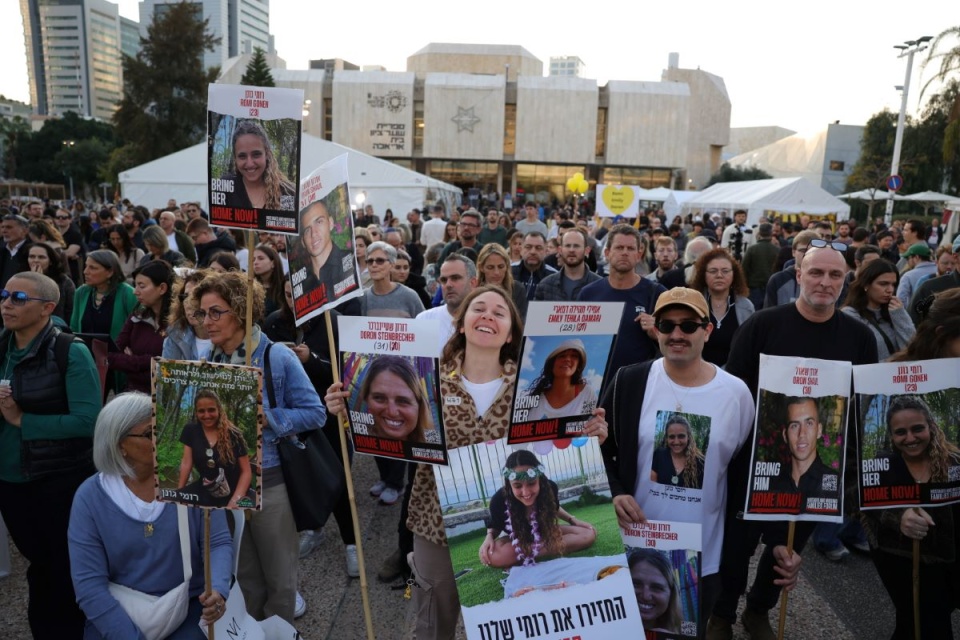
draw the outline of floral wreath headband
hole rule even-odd
[[[525,471],[519,472],[509,468],[502,469],[502,474],[505,480],[512,482],[519,480],[521,481],[528,482],[535,480],[541,476],[545,476],[545,471],[543,467],[538,465],[538,466],[529,468]]]

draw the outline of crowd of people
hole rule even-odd
[[[584,344],[573,338],[556,347],[530,389],[546,417],[591,411],[584,433],[599,438],[618,520],[624,527],[648,519],[697,521],[704,527],[700,609],[706,638],[731,638],[742,594],[747,593],[741,620],[752,638],[774,638],[768,615],[782,589],[794,587],[807,539],[831,560],[843,560],[851,547],[871,554],[897,611],[897,638],[912,632],[912,607],[899,535],[925,544],[923,578],[949,594],[955,574],[953,508],[873,512],[863,526],[852,512],[843,526],[799,524],[790,550],[784,523],[741,519],[761,353],[862,363],[960,356],[960,243],[939,246],[945,230],[917,219],[865,227],[798,216],[747,223],[747,212],[668,219],[656,208],[631,221],[596,220],[575,205],[549,210],[530,200],[514,212],[433,206],[398,219],[387,209],[382,222],[370,205],[354,214],[354,246],[364,295],[336,309],[342,314],[434,319],[444,344],[439,377],[444,404],[443,427],[451,449],[505,436],[513,402],[524,321],[530,301],[625,302],[607,381],[598,395],[584,382]],[[234,364],[251,362],[269,370],[262,452],[250,461],[217,397],[197,396],[185,434],[179,484],[216,482],[193,474],[194,459],[208,449],[237,463],[238,473],[210,504],[234,508],[248,497],[251,464],[260,469],[264,509],[249,517],[239,542],[237,576],[249,613],[259,620],[276,614],[292,623],[308,605],[298,592],[297,562],[318,548],[319,532],[296,530],[277,450],[278,440],[320,430],[340,453],[337,415],[351,408],[343,384],[332,376],[329,339],[321,320],[295,324],[285,235],[260,232],[256,246],[246,246],[246,234],[214,228],[197,202],[150,210],[127,203],[95,209],[0,202],[0,318],[0,514],[29,565],[29,621],[35,638],[135,637],[144,624],[115,586],[155,595],[188,594],[157,637],[198,638],[197,620],[217,621],[230,590],[233,545],[225,512],[215,511],[211,541],[212,590],[204,588],[197,515],[154,500],[150,393],[150,361],[156,356]],[[453,638],[460,607],[431,467],[377,457],[379,479],[368,491],[381,505],[401,504],[396,549],[378,570],[385,583],[416,574],[413,594],[417,639]],[[507,461],[480,555],[483,565],[504,569],[591,546],[597,531],[565,512],[534,454],[521,452]],[[361,389],[379,430],[421,434],[433,428],[414,370],[384,357]],[[888,427],[901,471],[922,483],[941,476],[956,454],[919,399],[889,412]],[[334,507],[348,575],[360,575],[347,494]],[[629,557],[638,599],[665,579],[656,559],[637,552]],[[923,604],[930,637],[943,637],[954,602],[948,595]],[[670,483],[701,496],[680,510],[654,487]],[[665,592],[654,623],[661,629],[678,623],[673,596]],[[748,594],[747,566],[760,541],[766,545]],[[693,423],[710,425],[709,449],[697,441]],[[110,352],[95,359],[87,346],[108,343]],[[253,326],[244,324],[251,287]]]

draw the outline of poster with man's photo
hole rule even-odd
[[[442,345],[435,339],[436,323],[430,320],[338,316],[342,374],[344,390],[348,392],[347,411],[355,450],[359,453],[432,464],[447,464],[447,455],[439,399],[439,358]]]
[[[530,302],[526,318],[524,339],[521,349],[521,361],[508,438],[510,444],[580,436],[598,403],[599,395],[621,318],[623,302],[603,303]]]
[[[960,362],[960,358],[884,363],[853,367],[854,387],[858,397],[858,448],[859,496],[861,510],[900,507],[932,507],[960,502]]]
[[[261,501],[260,464],[263,419],[261,384],[262,373],[260,368],[192,361],[181,361],[156,358],[152,367],[156,483],[159,500],[198,507],[241,509],[259,509]]]
[[[348,185],[347,155],[343,154],[323,164],[303,180],[299,208],[299,235],[288,239],[289,274],[294,302],[294,316],[298,325],[349,299],[362,295],[360,272],[356,259],[353,223]]]
[[[800,520],[841,522],[843,513],[843,486],[846,432],[852,364],[848,362],[761,355],[756,420],[753,436],[751,465],[744,518],[760,520]]]
[[[208,92],[208,186],[210,223],[215,226],[248,230],[260,230],[292,234],[298,231],[296,214],[299,196],[303,90],[294,89],[209,84]]]
[[[505,438],[449,451],[450,465],[433,467],[467,637],[471,639],[517,638],[548,639],[580,637],[584,640],[633,638],[641,626],[640,614],[597,439],[582,436],[574,439],[509,445]]]
[[[647,639],[651,640],[697,638],[700,627],[707,622],[700,618],[700,591],[702,532],[699,523],[650,520],[642,523],[631,523],[630,528],[621,530],[626,550],[627,560]]]

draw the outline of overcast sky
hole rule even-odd
[[[802,132],[814,132],[833,122],[862,125],[874,113],[886,107],[898,112],[901,98],[894,85],[903,85],[907,58],[898,59],[894,45],[926,35],[935,36],[952,25],[946,3],[922,0],[905,3],[882,0],[868,4],[818,0],[785,4],[745,0],[722,2],[634,3],[615,9],[614,3],[532,2],[495,0],[455,3],[431,0],[306,3],[293,0],[271,0],[271,28],[278,52],[290,69],[305,69],[310,59],[339,57],[359,65],[382,65],[393,72],[406,70],[406,58],[430,42],[519,44],[543,61],[546,74],[551,56],[578,55],[586,64],[586,75],[602,84],[609,80],[659,81],[670,52],[678,52],[682,68],[700,68],[723,78],[732,103],[732,127],[777,125]],[[19,2],[5,0],[0,3],[0,38],[4,52],[0,73],[0,92],[8,97],[30,101]],[[921,84],[931,77],[936,65],[921,69],[927,51],[916,56],[907,113],[917,113]],[[139,20],[138,0],[119,0],[121,14]]]

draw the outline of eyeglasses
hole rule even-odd
[[[475,228],[480,226],[480,225],[470,222],[466,222],[462,221],[458,223],[460,226],[469,227],[473,227]]]
[[[133,437],[151,439],[153,438],[154,430],[151,428],[145,432],[137,434],[135,433],[128,433],[123,437]]]
[[[705,273],[711,276],[716,276],[720,275],[725,276],[731,275],[733,271],[731,268],[721,269],[714,268],[712,269],[707,269]]]
[[[203,323],[208,315],[212,321],[217,322],[225,314],[230,314],[235,313],[231,310],[223,310],[216,308],[212,308],[208,311],[198,310],[193,315],[194,320]]]
[[[0,302],[5,301],[9,299],[16,306],[23,306],[29,301],[52,302],[52,300],[36,297],[29,296],[26,292],[20,291],[13,291],[13,292],[3,289],[0,293]]]
[[[367,266],[378,265],[378,266],[388,262],[388,259],[381,257],[377,257],[375,258],[366,258],[365,262]]]
[[[817,248],[826,248],[828,247],[839,252],[846,253],[848,246],[841,242],[828,241],[821,239],[814,239],[810,241],[810,247]]]
[[[70,220],[71,218],[71,216],[66,216],[58,215],[54,217],[58,220]]]
[[[671,320],[661,320],[655,324],[658,332],[665,334],[669,334],[673,332],[675,328],[679,327],[684,334],[692,334],[701,328],[705,329],[708,323],[707,321],[701,321],[685,320],[679,323]]]

